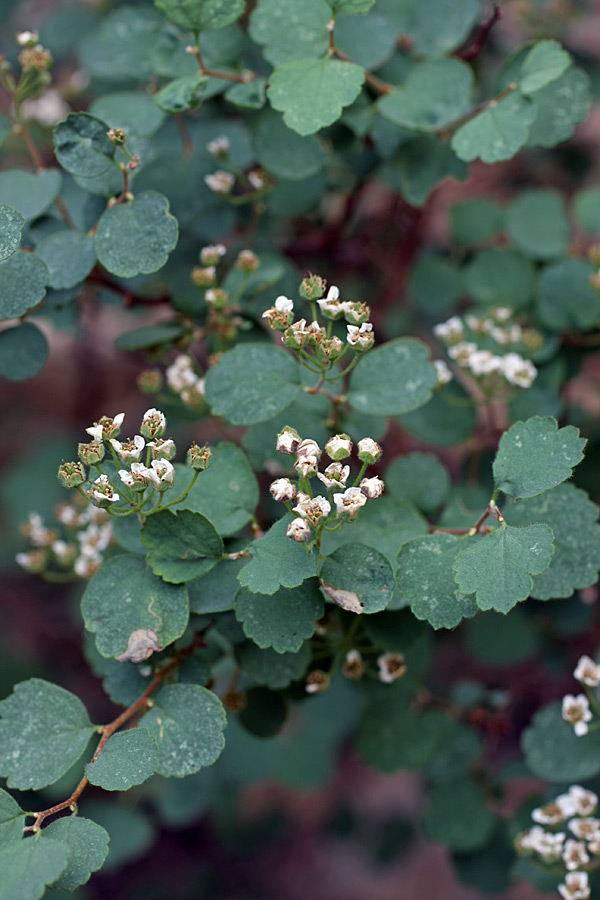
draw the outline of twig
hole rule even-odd
[[[474,42],[464,50],[458,54],[459,59],[469,62],[477,58],[483,49],[488,39],[492,28],[501,17],[502,13],[499,2],[494,2],[492,12],[488,18],[481,24],[479,34]]]

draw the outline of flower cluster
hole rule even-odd
[[[215,335],[220,343],[233,341],[242,322],[238,314],[240,312],[238,302],[242,296],[250,275],[259,268],[260,261],[257,255],[249,249],[243,249],[238,253],[233,266],[233,271],[227,272],[227,290],[223,286],[226,273],[218,273],[219,265],[228,251],[223,244],[203,246],[199,255],[200,265],[193,268],[191,274],[191,280],[203,293],[203,297],[208,311],[206,327],[206,331]],[[191,359],[189,368],[193,369]]]
[[[517,850],[523,855],[536,856],[545,864],[560,865],[564,873],[564,882],[558,885],[558,891],[565,900],[587,900],[590,896],[589,876],[587,871],[600,865],[600,819],[594,817],[598,803],[598,795],[577,785],[572,785],[568,791],[545,805],[533,810],[532,818],[536,825],[519,835],[516,841]]]
[[[233,171],[222,168],[204,176],[204,182],[210,190],[217,194],[228,195],[232,193],[238,176],[242,185],[242,198],[245,192],[249,192],[248,199],[254,199],[254,193],[270,187],[272,182],[267,172],[260,168],[256,168],[246,173],[240,173],[230,163],[230,142],[228,136],[220,135],[206,144],[206,149],[211,156],[220,161],[225,165],[230,165]]]
[[[600,666],[587,656],[582,656],[579,660],[573,674],[575,679],[584,686],[586,693],[575,695],[568,694],[563,697],[562,706],[562,716],[564,720],[572,725],[576,736],[586,735],[589,729],[588,723],[593,719],[591,705],[599,711],[598,705],[592,690],[600,684]]]
[[[282,339],[285,346],[317,364],[317,368],[321,370],[340,360],[349,347],[359,354],[371,348],[374,342],[373,326],[369,321],[370,309],[365,303],[339,300],[339,288],[331,286],[326,296],[322,296],[325,289],[325,281],[317,276],[307,276],[302,283],[299,293],[313,304],[313,316],[316,315],[316,305],[328,325],[324,327],[314,318],[309,324],[305,318],[294,320],[294,301],[284,296],[277,297],[273,305],[262,314],[273,330],[282,332]],[[333,334],[333,322],[343,318],[346,323],[345,343],[338,335]],[[307,354],[312,352],[312,358]]]
[[[469,370],[471,375],[478,379],[483,387],[494,390],[505,382],[523,388],[530,387],[537,375],[537,370],[531,361],[523,356],[524,352],[531,352],[539,348],[542,340],[541,335],[532,329],[525,329],[513,319],[513,311],[506,307],[496,307],[491,310],[489,316],[465,315],[463,319],[457,315],[434,327],[434,334],[446,345],[448,354],[459,366]],[[445,370],[438,369],[438,377],[448,379]]]
[[[325,445],[325,454],[332,462],[319,472],[322,450],[314,440],[301,438],[295,429],[286,426],[277,436],[277,451],[294,457],[293,466],[299,478],[298,486],[288,477],[276,479],[269,488],[274,500],[282,502],[297,516],[287,528],[287,537],[299,542],[307,542],[315,531],[317,535],[330,524],[339,525],[339,521],[353,521],[368,499],[375,499],[381,495],[384,489],[384,482],[376,476],[368,478],[363,476],[367,466],[377,462],[382,452],[380,446],[370,438],[363,438],[357,445],[359,459],[363,465],[352,486],[347,486],[351,466],[341,463],[351,455],[353,445],[348,435],[338,434],[329,439]],[[313,495],[309,479],[316,476],[327,490],[327,495]]]
[[[191,407],[203,402],[204,394],[204,378],[198,374],[195,368],[195,362],[189,354],[179,354],[167,369],[165,373],[167,384],[172,391],[179,396],[183,403]]]

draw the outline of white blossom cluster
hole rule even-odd
[[[576,736],[586,735],[589,729],[588,723],[592,721],[593,715],[590,702],[595,703],[594,697],[590,689],[600,685],[600,665],[596,664],[590,657],[584,655],[579,660],[573,674],[575,679],[585,686],[586,692],[576,695],[568,694],[563,697],[562,704],[562,716],[564,720],[572,725]]]
[[[293,300],[282,295],[276,298],[274,305],[265,311],[262,317],[267,319],[272,329],[283,332],[283,342],[291,349],[298,350],[312,348],[319,358],[332,361],[339,359],[344,351],[344,343],[337,335],[331,335],[331,326],[327,329],[314,320],[309,325],[304,317],[294,321],[294,305]],[[373,326],[368,320],[370,316],[370,308],[364,303],[339,300],[339,289],[335,286],[331,286],[326,296],[316,301],[324,318],[330,321],[345,318],[346,322],[346,346],[360,353],[371,348],[374,342]]]
[[[22,529],[34,548],[16,555],[16,562],[27,571],[39,573],[55,567],[65,574],[71,572],[82,578],[90,578],[102,564],[104,551],[108,548],[112,538],[112,527],[108,513],[104,510],[85,502],[82,498],[77,497],[72,504],[62,504],[56,508],[55,515],[57,522],[62,528],[47,528],[38,513],[30,513],[27,522]]]
[[[502,379],[513,385],[523,388],[530,387],[537,375],[537,370],[533,363],[513,348],[526,347],[533,350],[539,345],[540,337],[536,331],[523,329],[521,325],[510,321],[514,312],[506,307],[497,307],[491,310],[490,316],[477,316],[469,313],[463,318],[456,315],[434,327],[434,334],[446,345],[448,354],[460,367],[470,370],[472,375],[489,383]],[[441,383],[443,378],[449,380],[445,370],[438,369],[438,378]]]
[[[298,486],[287,477],[277,479],[270,485],[270,492],[274,499],[284,503],[298,517],[288,526],[287,537],[299,542],[306,542],[311,536],[314,528],[321,527],[328,520],[353,521],[361,508],[370,500],[381,496],[385,484],[378,476],[357,478],[352,486],[347,486],[350,473],[350,466],[341,462],[352,453],[353,443],[347,434],[338,434],[329,439],[325,445],[325,454],[333,461],[320,472],[318,467],[323,451],[313,439],[302,439],[294,429],[286,426],[278,435],[276,448],[278,452],[296,457],[293,464],[304,490],[300,490]],[[357,445],[359,459],[363,464],[361,474],[369,464],[376,462],[381,456],[381,447],[372,438],[363,438]],[[313,495],[309,480],[315,476],[325,485],[328,495]]]
[[[186,405],[191,406],[202,400],[204,396],[204,378],[197,373],[194,367],[194,360],[188,354],[179,354],[165,372],[167,383],[170,388]]]
[[[578,785],[572,785],[568,791],[543,806],[533,810],[532,819],[536,824],[518,836],[515,844],[522,855],[538,856],[544,864],[563,866],[564,881],[557,887],[563,900],[586,900],[590,897],[589,870],[600,865],[600,819],[594,817],[599,802],[596,794]]]

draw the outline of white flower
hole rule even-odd
[[[382,448],[377,442],[367,436],[359,441],[357,447],[359,459],[363,462],[366,462],[372,464],[379,460],[382,454]]]
[[[92,426],[84,430],[89,434],[99,443],[103,441],[103,435],[106,429],[107,437],[110,437],[114,432],[118,433],[118,430],[122,424],[125,416],[125,413],[120,413],[112,418],[107,417],[103,417],[101,422],[97,422]]]
[[[43,524],[43,519],[38,513],[32,512],[28,515],[28,520],[24,530],[26,535],[34,546],[41,547],[49,544],[53,541],[55,534]]]
[[[113,438],[110,439],[110,443],[113,448],[120,458],[123,463],[131,460],[136,461],[140,459],[141,453],[145,446],[145,439],[140,435],[136,435],[131,439],[123,443]]]
[[[229,194],[233,187],[235,180],[234,176],[229,172],[222,170],[218,170],[213,173],[205,175],[204,180],[207,185],[213,192],[223,194]]]
[[[166,377],[168,385],[174,392],[178,393],[186,388],[194,385],[199,378],[193,368],[193,361],[191,357],[181,353],[166,370]]]
[[[92,437],[96,442],[101,443],[103,439],[103,433],[104,429],[102,425],[95,425],[85,429],[86,433],[92,436]]]
[[[206,148],[211,155],[216,156],[224,156],[229,152],[230,146],[230,142],[228,136],[222,135],[208,142]]]
[[[344,314],[344,305],[339,300],[339,289],[335,286],[331,286],[326,297],[316,301],[321,311],[327,318],[336,319],[340,317]]]
[[[432,364],[436,367],[437,373],[438,385],[443,385],[449,383],[453,379],[453,375],[450,369],[444,360],[434,360]]]
[[[338,461],[347,457],[351,454],[352,448],[352,442],[350,438],[347,434],[337,434],[330,438],[325,445],[325,451],[328,456],[335,461]]]
[[[478,348],[475,343],[462,341],[448,348],[448,355],[460,365],[463,366],[468,366],[472,355],[476,352]]]
[[[151,463],[151,467],[147,469],[144,474],[154,485],[159,490],[165,490],[172,486],[174,477],[174,466],[166,459],[154,459]]]
[[[284,501],[290,501],[296,496],[296,488],[289,478],[280,478],[270,484],[270,492],[274,500],[283,502]]]
[[[590,896],[589,877],[587,872],[571,872],[566,875],[564,884],[558,884],[558,890],[564,900],[587,900]]]
[[[572,805],[573,811],[577,816],[588,816],[594,813],[598,804],[598,797],[594,792],[585,789],[578,785],[574,785],[569,788],[568,795],[563,795],[555,801],[558,803],[560,799],[567,797]]]
[[[455,338],[459,339],[463,337],[464,333],[464,328],[462,320],[458,316],[454,316],[445,322],[437,324],[433,329],[435,335],[442,340],[446,339],[451,340]]]
[[[295,518],[288,526],[286,533],[287,537],[297,542],[301,543],[305,542],[310,538],[311,532],[311,528],[309,522],[301,518]]]
[[[575,870],[589,862],[589,857],[586,851],[586,847],[585,842],[570,839],[566,840],[562,856],[567,869],[571,871]]]
[[[543,857],[543,859],[548,862],[558,859],[561,855],[566,835],[563,833],[553,833],[544,831],[540,826],[535,826],[527,833],[526,842],[521,841],[521,845],[533,850]]]
[[[139,491],[144,490],[148,483],[148,470],[144,464],[140,463],[131,463],[130,470],[120,469],[118,473],[121,480],[126,486],[131,487]]]
[[[99,526],[94,523],[90,523],[86,529],[77,533],[77,539],[80,545],[80,554],[84,557],[90,558],[91,557],[95,558],[108,547],[112,536],[112,527],[110,522]]]
[[[255,190],[259,190],[265,186],[267,182],[265,175],[265,173],[260,170],[253,170],[248,173],[247,177],[250,184]]]
[[[311,439],[303,439],[298,446],[296,452],[298,459],[305,457],[316,457],[317,461],[320,457],[322,452],[317,442]]]
[[[74,563],[74,571],[79,577],[86,578],[91,578],[99,568],[103,561],[101,556],[98,554],[94,556],[81,556],[76,559]]]
[[[346,489],[343,493],[339,492],[333,495],[333,499],[336,506],[336,512],[338,517],[347,521],[352,521],[356,516],[360,508],[366,504],[367,498],[358,487],[351,487]]]
[[[572,833],[581,840],[596,841],[600,840],[600,820],[593,817],[583,817],[581,818],[572,818],[568,826]]]
[[[582,694],[576,696],[568,694],[564,696],[562,703],[562,718],[566,721],[573,725],[576,736],[585,735],[588,731],[588,727],[587,723],[592,720],[592,713],[589,706],[589,702],[586,696]]]
[[[503,362],[502,358],[496,356],[487,350],[477,350],[470,355],[468,362],[468,366],[475,375],[481,375],[488,374],[502,370],[503,366]]]
[[[276,298],[274,305],[275,308],[278,312],[289,313],[293,311],[293,300],[288,298],[283,295]]]
[[[318,479],[330,490],[334,488],[340,490],[344,488],[350,473],[350,468],[348,465],[344,466],[339,462],[334,462],[325,468],[324,473],[317,473]]]
[[[566,812],[555,802],[550,802],[542,807],[534,809],[531,814],[533,821],[542,825],[553,825],[563,822],[571,814]]]
[[[93,498],[100,503],[112,503],[117,502],[120,498],[119,494],[115,493],[112,488],[106,475],[102,473],[95,481],[96,489],[92,488],[90,492]]]
[[[390,683],[402,677],[406,671],[406,663],[404,654],[400,653],[388,652],[379,656],[377,660],[379,671],[379,680],[384,683]]]
[[[491,312],[495,319],[499,322],[506,322],[513,315],[513,310],[509,308],[505,307],[494,307]]]
[[[600,684],[600,665],[598,665],[588,656],[584,655],[579,660],[573,674],[575,679],[581,683],[592,687]]]
[[[277,436],[276,448],[277,452],[290,455],[295,453],[300,443],[301,439],[296,430],[287,426]]]
[[[509,383],[525,388],[529,387],[535,379],[537,375],[537,368],[528,360],[526,360],[517,353],[510,353],[502,358],[503,362],[502,369],[504,376]]]
[[[53,127],[61,121],[64,120],[71,110],[59,92],[52,88],[47,90],[39,97],[27,100],[21,104],[20,111],[24,118],[28,120],[34,119],[43,126],[48,128]]]
[[[18,44],[23,47],[34,44],[38,43],[39,36],[37,31],[24,31],[16,34],[16,40]]]
[[[384,482],[379,477],[375,476],[370,478],[363,478],[360,483],[359,487],[363,494],[369,499],[376,499],[383,493],[384,487]]]
[[[160,426],[163,430],[166,426],[166,419],[164,414],[159,410],[155,408],[150,408],[143,414],[142,424],[147,422],[152,424],[154,426]]]
[[[313,498],[303,494],[299,494],[303,499],[293,508],[297,515],[310,521],[314,524],[322,517],[328,516],[331,510],[331,505],[325,497],[319,495]]]
[[[370,348],[374,343],[373,327],[371,323],[364,322],[359,326],[347,324],[347,342],[358,351],[363,351]]]

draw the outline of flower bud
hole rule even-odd
[[[225,158],[228,156],[230,148],[230,142],[228,137],[224,135],[221,135],[207,143],[206,148],[211,155],[217,158]]]
[[[307,520],[300,518],[296,518],[287,526],[286,536],[291,539],[299,543],[304,543],[311,537],[311,526]]]
[[[321,342],[316,345],[317,356],[321,359],[328,362],[333,362],[340,358],[343,352],[344,348],[343,342],[336,336],[329,338],[324,338]]]
[[[348,434],[338,434],[329,439],[325,445],[325,451],[330,458],[335,461],[339,461],[350,456],[352,449],[352,442]]]
[[[208,245],[202,248],[200,252],[200,261],[203,266],[216,266],[227,252],[225,245],[221,244],[215,245]]]
[[[295,454],[300,444],[301,439],[297,431],[289,426],[285,426],[277,436],[276,448],[277,452],[288,455]]]
[[[363,478],[360,483],[359,487],[363,494],[369,499],[376,499],[383,493],[384,487],[384,482],[376,476],[369,478]]]
[[[110,443],[113,449],[119,457],[122,463],[137,462],[139,461],[146,442],[141,435],[135,435],[133,439],[128,439],[127,441],[121,442],[113,438],[110,439]]]
[[[227,195],[232,191],[235,181],[235,177],[229,172],[222,170],[218,170],[213,173],[204,176],[204,181],[211,191],[215,193]]]
[[[289,501],[293,500],[296,495],[296,486],[291,482],[289,478],[281,478],[271,483],[269,490],[274,500],[281,502]]]
[[[39,39],[38,31],[24,31],[16,34],[16,40],[20,47],[31,47],[37,44]]]
[[[259,265],[259,258],[254,252],[248,249],[244,249],[239,253],[234,266],[242,271],[251,273],[257,270]]]
[[[38,44],[34,46],[28,46],[20,53],[18,58],[22,68],[23,73],[34,71],[41,73],[46,72],[50,67],[52,63],[52,56],[50,52]]]
[[[365,303],[347,301],[343,303],[344,314],[347,322],[356,326],[360,326],[364,323],[367,323],[370,317],[370,307]]]
[[[187,465],[196,470],[202,471],[206,469],[211,465],[212,459],[212,452],[209,446],[206,444],[202,447],[200,447],[194,442],[190,447],[187,453],[186,460]]]
[[[216,271],[214,266],[202,267],[197,266],[192,269],[191,276],[192,281],[198,288],[209,288],[215,283],[216,277]]]
[[[404,654],[400,653],[389,652],[381,655],[377,659],[379,670],[379,680],[384,683],[390,683],[403,677],[406,672],[407,667]]]
[[[78,456],[83,463],[88,466],[94,465],[100,462],[105,457],[105,449],[104,444],[97,441],[93,441],[88,443],[78,443]]]
[[[357,445],[358,453],[358,458],[363,462],[369,464],[373,464],[381,458],[382,452],[382,448],[377,442],[372,439],[367,437],[360,440]]]
[[[106,133],[113,146],[120,147],[124,146],[126,140],[126,136],[125,131],[121,128],[112,128]]]
[[[158,437],[162,437],[166,427],[166,418],[162,412],[154,408],[149,408],[144,414],[140,429],[142,435],[148,440],[153,440]]]
[[[160,492],[166,491],[173,486],[174,474],[174,466],[166,459],[156,459],[151,461],[151,466],[145,470],[145,475],[149,482],[151,482],[156,490]]]
[[[39,574],[45,570],[47,562],[48,554],[46,550],[40,549],[17,553],[15,557],[16,563],[26,571],[33,574]]]
[[[151,451],[153,459],[165,459],[170,460],[176,455],[176,447],[173,439],[166,439],[162,438],[148,443],[147,446]]]
[[[345,489],[346,482],[350,473],[350,469],[349,465],[343,466],[338,462],[334,462],[325,468],[323,473],[317,473],[317,477],[326,486],[328,490],[334,489],[341,490]]]
[[[145,394],[150,394],[157,393],[161,388],[163,384],[163,375],[159,369],[148,369],[141,372],[137,377],[137,386],[140,391]]]
[[[85,470],[80,462],[63,462],[58,471],[58,478],[61,484],[67,488],[72,488],[80,485],[86,481],[86,474]]]
[[[330,686],[330,676],[321,670],[314,670],[307,675],[306,682],[306,692],[311,694],[318,693],[322,693],[328,690]]]
[[[325,294],[326,283],[325,279],[317,275],[309,274],[302,280],[299,291],[300,296],[310,301],[319,300]]]
[[[361,655],[357,649],[352,649],[347,653],[345,662],[342,667],[342,674],[347,678],[353,680],[359,680],[364,673],[366,667]]]
[[[205,301],[211,306],[218,310],[222,310],[226,307],[229,296],[228,292],[219,288],[209,288],[205,294]]]
[[[358,512],[367,502],[367,498],[358,487],[351,487],[342,492],[333,493],[333,498],[336,508],[336,512],[339,519],[343,521],[354,521]]]

